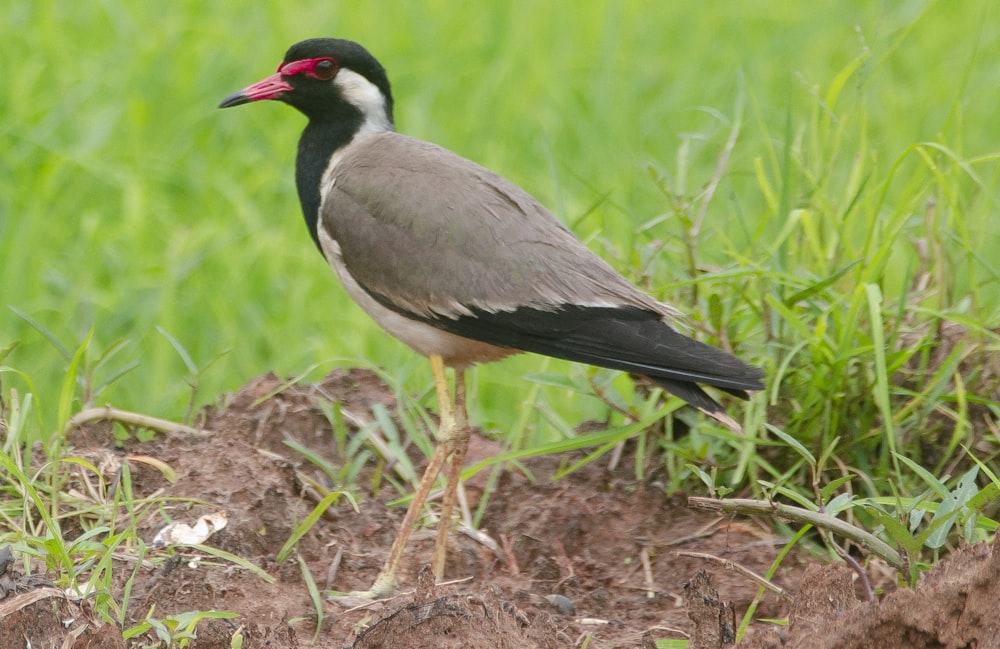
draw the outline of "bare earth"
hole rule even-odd
[[[311,484],[339,488],[311,462],[284,442],[292,439],[336,466],[342,465],[320,402],[338,400],[349,421],[371,420],[375,403],[395,411],[393,395],[369,370],[336,370],[320,384],[284,388],[277,376],[260,377],[208,414],[205,437],[170,433],[145,443],[133,440],[114,451],[109,423],[78,430],[71,441],[77,453],[96,461],[127,460],[137,497],[178,498],[144,512],[139,530],[148,545],[168,520],[194,522],[200,515],[225,510],[229,524],[205,543],[262,567],[272,581],[194,548],[151,549],[131,588],[127,628],[141,622],[153,605],[156,619],[191,611],[228,611],[239,615],[232,619],[203,619],[189,648],[228,649],[242,638],[242,648],[354,647],[459,648],[654,648],[657,640],[689,638],[691,649],[731,646],[735,626],[758,595],[759,586],[726,564],[677,552],[704,553],[765,575],[784,544],[763,521],[722,518],[687,508],[684,495],[665,493],[657,470],[647,471],[647,481],[635,482],[630,448],[612,471],[603,459],[554,482],[552,473],[583,455],[534,458],[501,474],[481,524],[488,540],[453,533],[447,577],[457,582],[436,587],[421,568],[432,558],[433,528],[413,535],[398,597],[352,611],[344,602],[322,601],[322,621],[317,634],[317,613],[302,572],[305,564],[320,590],[350,591],[366,588],[380,569],[406,505],[386,506],[399,492],[373,472],[393,473],[390,467],[364,466],[355,490],[359,513],[344,496],[330,507],[298,544],[298,553],[279,565],[275,558],[288,537],[320,500]],[[858,601],[853,573],[839,565],[825,565],[796,551],[784,559],[773,582],[788,592],[783,599],[769,591],[760,596],[755,619],[791,619],[787,626],[755,621],[741,647],[1000,648],[1000,551],[981,545],[959,549],[923,578],[915,590],[895,590],[888,572],[875,581],[892,592],[872,604]],[[123,643],[119,627],[97,620],[92,600],[72,600],[37,576],[17,574],[18,560],[0,578],[0,649],[155,647],[152,633]],[[490,440],[474,436],[469,463],[500,451]],[[487,485],[488,469],[465,485],[473,509]],[[123,551],[119,566],[118,602],[135,564]],[[172,484],[154,466],[133,456],[147,456],[169,464],[178,475]],[[411,448],[410,458],[419,463],[423,455]]]

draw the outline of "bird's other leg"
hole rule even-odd
[[[449,438],[442,438],[439,443],[447,449],[446,454],[449,458],[445,491],[443,497],[436,543],[433,570],[436,581],[442,581],[446,561],[447,543],[451,522],[451,516],[470,437],[470,430],[467,413],[465,375],[463,370],[455,369],[455,380],[454,425]]]
[[[374,597],[378,597],[390,594],[397,587],[396,575],[407,542],[429,493],[451,450],[449,444],[445,442],[453,437],[456,426],[443,360],[440,356],[430,356],[439,406],[440,429],[435,451],[423,475],[400,527],[383,568],[368,592],[359,594]]]

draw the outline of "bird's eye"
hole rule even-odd
[[[329,58],[325,58],[317,61],[313,69],[313,74],[317,79],[324,80],[329,80],[336,76],[339,68],[335,61]]]

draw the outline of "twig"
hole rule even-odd
[[[705,553],[689,551],[676,551],[675,555],[712,561],[723,565],[726,569],[734,571],[743,575],[758,584],[773,591],[781,597],[785,597],[786,593],[784,589],[749,569],[733,561],[714,555]]]
[[[469,583],[473,581],[475,577],[470,575],[470,576],[459,578],[449,580],[436,583],[434,587],[441,587]]]
[[[898,551],[868,532],[830,515],[778,503],[749,499],[727,499],[723,500],[699,497],[689,497],[688,505],[695,508],[733,514],[768,515],[791,521],[813,525],[854,541],[870,552],[881,558],[898,570],[904,572],[904,560]]]
[[[458,532],[470,538],[490,551],[494,556],[503,561],[504,557],[504,553],[499,543],[482,530],[478,530],[463,523],[458,526]],[[443,521],[438,524],[446,524]]]
[[[326,590],[332,590],[332,586],[336,578],[342,561],[343,553],[343,546],[338,544],[336,553],[327,571]]]
[[[616,403],[612,399],[608,397],[604,388],[598,385],[593,376],[587,375],[587,381],[589,386],[599,400],[611,409],[623,415],[629,423],[634,423],[639,420],[636,415],[627,409],[622,407]]]
[[[64,436],[71,431],[88,423],[98,421],[111,421],[164,433],[179,432],[195,436],[206,437],[212,435],[211,431],[201,430],[179,423],[133,412],[122,410],[108,406],[102,407],[85,409],[73,416],[67,423],[63,432]]]
[[[667,547],[682,545],[691,541],[709,537],[715,534],[715,529],[724,519],[724,517],[719,517],[704,525],[693,533],[685,536],[679,537],[665,541],[660,545]]]
[[[850,556],[846,550],[835,544],[833,544],[838,554],[859,577],[864,589],[866,597],[866,601],[870,602],[874,601],[874,591],[866,571],[854,557]]]
[[[505,534],[500,534],[500,541],[505,564],[509,573],[514,577],[520,576],[520,571],[518,563],[513,551],[512,543],[509,536]]]
[[[678,628],[666,626],[658,625],[649,628],[645,633],[648,634],[654,631],[662,631],[675,634],[685,639],[690,639],[690,633]]]
[[[642,565],[646,587],[646,595],[647,599],[651,599],[655,597],[655,587],[648,550],[647,546],[643,546],[640,551],[640,560]]]

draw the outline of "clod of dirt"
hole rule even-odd
[[[706,571],[700,570],[684,587],[684,599],[688,615],[695,624],[695,628],[690,637],[687,649],[721,649],[732,645],[736,638],[736,623],[735,612],[732,603],[720,600],[718,591],[712,586],[711,579]]]
[[[826,626],[832,621],[837,621],[857,609],[861,604],[856,597],[853,582],[854,573],[842,564],[821,565],[813,564],[806,567],[800,590],[793,599],[789,620],[789,634],[808,637],[812,634],[823,633]]]
[[[855,599],[848,568],[840,566],[828,566],[806,571],[801,592],[797,595],[786,635],[776,633],[739,646],[750,649],[838,649],[847,647],[857,649],[1000,649],[1000,544],[994,543],[992,549],[986,544],[961,547],[924,575],[915,589],[899,589],[879,601],[862,604]]]
[[[566,645],[559,638],[554,626],[547,616],[537,615],[532,619],[509,602],[502,601],[500,587],[493,586],[476,595],[462,594],[440,594],[433,584],[433,578],[428,568],[421,572],[417,589],[412,601],[400,607],[359,634],[351,649],[396,649],[402,647],[409,649],[465,649],[471,647],[478,649],[556,649]]]

